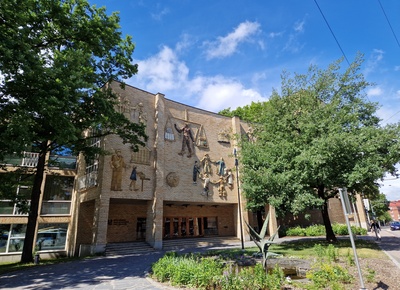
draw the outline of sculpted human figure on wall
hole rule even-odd
[[[135,117],[137,111],[137,121],[142,124],[146,124],[147,120],[147,113],[143,111],[144,106],[143,103],[140,103],[135,106],[132,106],[131,108],[135,113],[133,117]]]
[[[212,183],[218,184],[218,188],[219,196],[221,197],[225,197],[227,196],[227,192],[225,187],[226,185],[226,177],[222,176],[220,176],[218,181]]]
[[[199,161],[202,163],[203,169],[203,174],[207,174],[210,175],[212,174],[212,170],[211,165],[212,162],[208,154],[206,153],[202,159]]]
[[[197,184],[197,177],[200,173],[200,168],[197,161],[195,161],[195,163],[193,167],[193,173],[192,177],[193,181],[193,184]]]
[[[111,184],[111,190],[116,191],[122,191],[122,177],[123,171],[126,167],[126,165],[124,161],[124,159],[121,153],[121,150],[117,149],[116,149],[114,154],[113,154],[111,158],[110,165],[112,169]]]
[[[209,176],[208,174],[204,174],[204,176],[200,176],[200,177],[203,181],[203,190],[202,195],[207,195],[208,197],[209,191],[209,186],[211,181]]]
[[[182,146],[181,151],[177,154],[182,155],[185,153],[185,147],[187,147],[188,151],[187,157],[190,158],[192,154],[192,148],[194,141],[193,134],[192,136],[191,130],[188,124],[187,123],[180,129],[178,128],[176,124],[174,124],[175,129],[180,133],[183,133]]]
[[[233,176],[232,171],[233,170],[229,169],[228,168],[226,177],[227,183],[230,189],[232,189],[234,185],[233,182]]]
[[[225,162],[223,158],[221,156],[220,160],[216,161],[215,163],[217,164],[218,168],[218,175],[223,176],[225,173]]]
[[[136,188],[137,174],[137,169],[136,171],[137,167],[135,166],[134,165],[130,176],[131,183],[130,181],[130,184],[129,188],[132,192],[132,190],[136,191],[140,188]]]

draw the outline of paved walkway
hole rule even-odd
[[[149,290],[164,289],[174,289],[155,282],[150,279],[146,278],[147,274],[153,263],[163,256],[164,251],[126,256],[110,257],[99,257],[74,261],[52,265],[45,265],[34,267],[24,270],[4,274],[0,276],[0,289],[14,289],[18,290],[23,289],[35,290],[52,289],[63,289],[67,290],[78,289],[114,290],[121,289]],[[395,236],[388,230],[385,229],[381,231],[382,237],[382,241],[376,241],[380,246],[396,264],[400,267],[400,238]],[[254,247],[254,242],[246,242],[244,247]],[[371,233],[369,235],[361,238],[372,239],[376,239]],[[281,241],[294,239],[292,238],[283,238]],[[239,241],[237,247],[242,246]]]

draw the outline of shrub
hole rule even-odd
[[[300,226],[295,226],[297,227],[289,228],[286,230],[286,235],[289,236],[306,236],[306,233],[305,228],[301,228]]]
[[[321,263],[323,264],[318,264],[314,266],[311,270],[307,272],[306,276],[312,283],[311,289],[327,289],[327,287],[332,286],[328,289],[336,288],[334,289],[345,289],[341,288],[340,284],[346,283],[350,283],[354,278],[349,274],[347,270],[343,269],[341,266],[328,263]]]
[[[203,258],[198,255],[187,255],[179,256],[175,253],[168,253],[152,265],[153,276],[160,282],[170,281],[172,285],[177,285],[181,286],[183,285],[205,289],[209,286],[210,282],[214,280],[214,276],[222,273],[223,264],[220,260],[209,258]]]
[[[312,225],[307,227],[303,228],[299,226],[294,227],[285,229],[285,234],[288,236],[322,236],[326,235],[325,225]],[[342,224],[334,223],[333,225],[332,223],[332,228],[335,235],[348,235],[348,229],[346,224]],[[353,234],[360,235],[365,235],[367,234],[367,230],[363,228],[359,227],[351,226],[351,230]]]
[[[199,255],[185,255],[179,256],[175,253],[169,253],[153,264],[152,269],[154,278],[161,282],[169,281],[173,286],[182,286],[199,289],[213,289],[230,290],[235,289],[239,290],[246,289],[260,289],[279,290],[283,284],[284,278],[283,270],[278,265],[268,274],[259,262],[255,266],[243,267],[240,270],[237,265],[230,263],[226,265],[221,260],[210,257],[202,257]]]
[[[306,236],[321,236],[325,235],[326,231],[325,232],[325,227],[322,225],[312,225],[306,228]]]
[[[245,267],[240,270],[236,267],[232,267],[232,265],[225,269],[222,276],[216,277],[214,284],[217,289],[228,290],[248,290],[257,289],[280,290],[284,280],[284,274],[282,269],[277,265],[275,267],[268,275],[265,271],[261,264],[257,264],[253,267]]]

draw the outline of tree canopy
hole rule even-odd
[[[81,152],[90,155],[101,153],[99,148],[91,147],[88,138],[115,134],[119,135],[124,143],[129,143],[135,150],[146,138],[143,125],[130,122],[124,115],[115,109],[117,98],[106,84],[110,81],[116,80],[121,82],[137,73],[137,65],[132,63],[132,56],[134,45],[130,36],[123,37],[119,25],[119,17],[115,12],[108,16],[105,9],[92,6],[85,0],[1,0],[0,5],[0,82],[0,161],[8,154],[30,151],[39,152],[39,159],[35,174],[33,185],[27,230],[21,262],[30,262],[32,258],[32,245],[38,211],[38,204],[45,165],[45,153],[62,148],[70,148],[75,155]],[[96,129],[97,135],[88,136],[82,133],[89,129]]]
[[[296,74],[291,78],[288,73],[283,73],[281,92],[275,90],[268,102],[268,109],[258,117],[258,123],[253,123],[254,141],[242,140],[240,156],[242,167],[243,190],[248,201],[248,207],[256,209],[268,203],[274,206],[279,214],[291,213],[298,214],[309,208],[320,207],[326,230],[328,240],[336,240],[331,225],[327,208],[327,201],[337,195],[339,188],[347,188],[349,193],[364,192],[371,194],[378,194],[376,181],[384,176],[386,172],[395,173],[395,164],[400,160],[399,141],[399,125],[389,125],[382,127],[376,113],[379,104],[370,102],[364,92],[371,84],[366,81],[360,71],[363,56],[359,55],[346,70],[341,67],[342,60],[336,61],[324,70],[312,65],[306,74]]]
[[[389,212],[389,206],[390,202],[387,199],[385,195],[381,193],[373,198],[370,202],[370,207],[371,205],[370,212],[370,217],[377,220],[385,222],[392,221],[392,218]]]

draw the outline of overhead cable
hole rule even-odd
[[[338,46],[342,53],[342,54],[344,57],[349,66],[350,66],[350,63],[347,58],[342,48],[333,31],[330,26],[321,9],[317,2],[317,0],[314,0],[314,1],[318,8],[321,14],[324,19],[324,20],[328,27]]]
[[[399,47],[400,47],[400,44],[398,39],[393,29],[391,24],[383,7],[380,0],[378,0],[378,2],[386,19],[390,28],[395,39]]]

